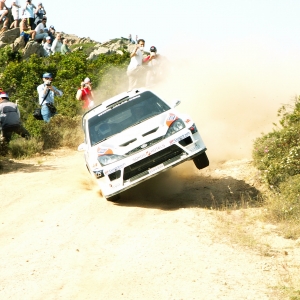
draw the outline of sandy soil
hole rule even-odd
[[[286,240],[278,236],[275,226],[259,223],[244,228],[269,245],[268,254],[235,243],[231,237],[232,233],[224,221],[226,214],[218,209],[225,204],[239,203],[240,199],[254,199],[259,194],[258,175],[248,160],[229,161],[198,171],[190,161],[123,193],[120,203],[108,202],[100,196],[97,188],[85,168],[82,153],[62,149],[49,156],[27,160],[6,162],[1,174],[0,213],[1,234],[0,239],[0,299],[156,299],[284,299],[274,287],[290,283],[293,269],[299,268],[295,262],[299,262],[300,254],[296,245],[299,241]],[[227,217],[243,217],[238,210]],[[257,202],[256,212],[260,209]]]

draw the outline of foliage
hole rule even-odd
[[[289,113],[284,105],[279,111],[281,118],[280,123],[283,128],[278,128],[272,132],[265,135],[255,140],[254,144],[253,155],[254,163],[258,169],[263,171],[265,181],[270,185],[278,187],[279,183],[286,181],[290,177],[300,174],[300,134],[299,136],[300,128],[300,98],[295,100],[294,110]]]
[[[253,156],[255,166],[262,171],[263,179],[270,187],[271,191],[266,200],[267,213],[270,218],[278,222],[284,222],[285,231],[289,237],[300,237],[300,157],[300,98],[297,98],[292,108],[285,106],[281,107],[279,111],[280,121],[281,128],[278,127],[270,133],[256,139],[254,143]]]

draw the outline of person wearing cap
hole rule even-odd
[[[10,28],[10,29],[19,27],[20,17],[19,12],[19,8],[21,8],[21,6],[19,0],[13,0],[11,6],[11,10],[14,21],[11,23]]]
[[[94,105],[94,100],[93,102],[94,96],[92,90],[91,82],[89,78],[87,76],[82,83],[81,81],[81,88],[80,86],[81,95],[79,99],[77,99],[83,101],[82,109],[85,110],[87,110],[93,107]]]
[[[143,81],[144,81],[144,72],[145,70],[143,66],[142,67],[143,61],[143,52],[145,44],[145,40],[141,39],[139,39],[136,45],[130,55],[131,59],[127,69],[127,74],[129,82],[128,92],[129,91],[130,91],[134,88],[140,87],[141,86]]]
[[[32,0],[26,0],[26,4],[22,11],[22,18],[27,18],[28,20],[29,25],[31,29],[35,29],[34,18],[34,9],[36,9],[36,6],[30,1]]]
[[[43,17],[42,22],[37,25],[35,29],[35,33],[36,31],[34,38],[36,40],[41,40],[45,39],[48,35],[46,26],[47,18],[45,17]]]
[[[35,10],[35,20],[34,22],[36,26],[42,21],[43,17],[45,17],[46,13],[45,7],[44,9],[42,2],[38,3],[38,5]]]
[[[43,83],[37,87],[37,91],[39,96],[39,103],[41,106],[41,113],[45,122],[50,122],[51,116],[52,118],[55,114],[51,113],[49,109],[46,104],[50,103],[54,104],[54,97],[57,96],[62,96],[63,92],[58,89],[54,86],[52,84],[53,75],[50,73],[44,73],[42,77],[43,81]]]
[[[3,92],[0,92],[0,126],[2,129],[3,136],[6,143],[9,143],[11,139],[13,133],[16,133],[21,136],[27,139],[31,138],[29,133],[22,125],[20,117],[20,112],[17,105],[9,100],[8,94],[2,91]]]
[[[52,46],[51,42],[51,38],[52,37],[48,36],[46,37],[46,41],[43,46],[44,50],[44,56],[47,57],[51,55],[52,53],[52,49],[51,51]]]
[[[68,46],[68,39],[64,38],[63,41],[63,43],[61,47],[61,54],[63,54],[63,55],[71,53],[71,51]]]
[[[55,53],[57,53],[55,52],[61,53],[62,39],[62,37],[60,33],[58,33],[52,44],[51,50],[53,55]]]

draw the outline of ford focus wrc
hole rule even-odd
[[[78,146],[78,151],[83,151],[87,168],[91,174],[95,176],[103,195],[110,201],[118,200],[121,192],[188,160],[193,159],[194,163],[199,170],[210,165],[206,153],[206,147],[191,116],[177,112],[175,108],[181,101],[177,101],[170,106],[151,91],[144,89],[140,89],[120,94],[107,100],[85,113],[82,118],[82,124],[85,142]]]

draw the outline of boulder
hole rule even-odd
[[[26,45],[23,51],[24,59],[25,59],[29,58],[32,54],[36,54],[39,57],[43,57],[44,55],[44,49],[42,45],[35,41],[31,40],[26,44]]]
[[[8,44],[1,41],[0,42],[0,48],[4,48],[7,44],[8,46]]]
[[[19,51],[20,49],[24,49],[25,45],[24,37],[22,36],[18,36],[20,37],[16,38],[12,45],[12,50],[15,51]]]
[[[14,29],[7,30],[2,33],[0,37],[0,41],[7,44],[10,44],[14,42],[16,38],[18,38],[20,35],[20,28],[12,28]]]

